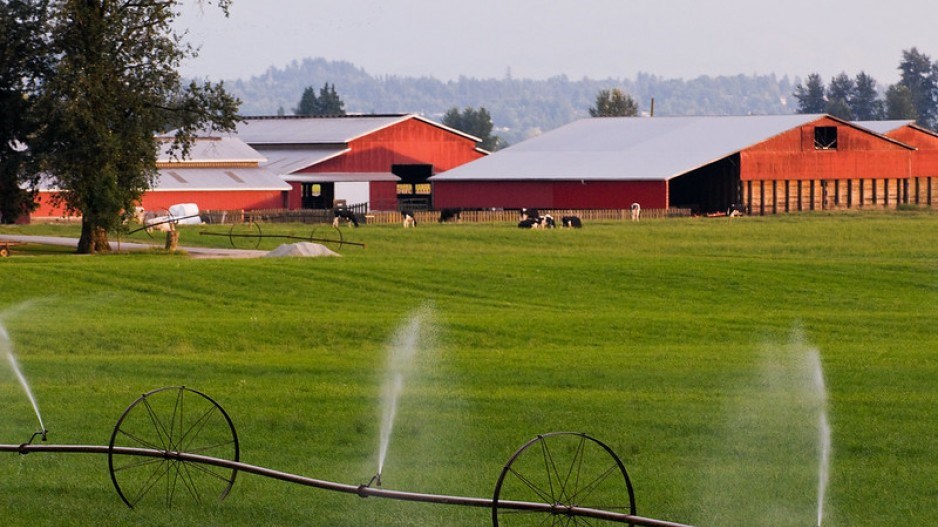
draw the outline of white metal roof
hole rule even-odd
[[[172,141],[162,137],[161,150],[158,156],[158,162],[214,162],[218,163],[231,162],[250,162],[259,163],[265,161],[266,158],[239,138],[230,136],[223,137],[198,138],[192,143],[188,157],[184,159],[170,156],[169,151]],[[177,150],[176,155],[180,155]]]
[[[452,169],[432,177],[432,181],[484,180],[667,180],[719,160],[792,129],[820,119],[825,115],[796,114],[775,116],[696,117],[659,117],[589,118],[580,120],[496,152],[489,156]]]
[[[263,168],[186,168],[181,166],[177,167],[160,169],[155,184],[148,192],[177,191],[288,191],[292,187],[275,174]]]
[[[879,134],[885,134],[906,126],[913,124],[915,120],[886,120],[884,121],[853,121],[853,124],[872,131]]]
[[[400,181],[400,178],[392,173],[374,172],[330,172],[326,173],[304,173],[281,176],[284,181],[291,182],[315,183],[334,182],[359,182],[388,181],[395,182]]]
[[[412,119],[418,120],[477,142],[482,141],[475,137],[413,114],[400,115],[365,115],[326,117],[301,117],[295,116],[273,117],[248,117],[245,122],[239,123],[235,133],[237,137],[252,145],[275,144],[342,144],[398,123]]]
[[[300,170],[307,168],[350,151],[350,149],[342,147],[309,149],[269,149],[259,148],[258,150],[268,159],[264,167],[273,172],[280,175],[288,175]]]

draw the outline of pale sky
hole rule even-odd
[[[514,78],[542,79],[563,74],[572,79],[633,78],[639,72],[686,80],[702,75],[771,74],[806,77],[810,73],[819,72],[826,81],[843,70],[852,77],[862,70],[873,76],[881,86],[897,82],[901,52],[914,46],[934,59],[938,58],[938,0],[789,0],[781,2],[761,0],[461,0],[235,0],[228,20],[213,6],[198,7],[198,0],[185,0],[179,27],[189,28],[188,42],[201,47],[200,56],[184,65],[182,72],[188,76],[225,80],[260,75],[271,66],[281,68],[295,60],[319,57],[350,62],[372,75],[429,76],[448,81],[460,77],[503,78],[509,70]]]

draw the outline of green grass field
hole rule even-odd
[[[396,335],[419,312],[427,314],[413,372],[405,382],[384,471],[385,489],[490,498],[499,473],[513,451],[537,434],[558,430],[586,432],[612,446],[630,471],[640,515],[703,526],[816,526],[818,477],[817,414],[805,358],[818,351],[826,382],[833,448],[823,526],[933,525],[938,503],[938,214],[910,211],[727,219],[682,219],[586,225],[583,230],[523,231],[509,225],[368,226],[343,233],[368,247],[343,249],[343,258],[204,260],[155,253],[88,257],[29,247],[0,262],[0,318],[40,406],[50,443],[106,445],[122,411],[142,393],[161,386],[186,385],[206,393],[225,406],[239,432],[243,462],[351,485],[365,483],[377,470],[381,391],[387,357]],[[0,458],[0,525],[141,525],[489,526],[488,510],[361,498],[240,474],[227,501],[127,509],[111,485],[106,455],[1,453]],[[21,444],[39,427],[31,407],[5,360],[0,363],[0,444]],[[209,227],[184,228],[179,243],[225,246],[227,238],[198,235]],[[0,233],[78,234],[75,226],[0,227]],[[264,231],[306,235],[306,225],[271,225]],[[269,238],[261,249],[281,243]]]

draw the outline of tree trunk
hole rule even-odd
[[[77,250],[78,254],[94,254],[97,252],[110,252],[110,247],[106,230],[93,224],[85,215],[82,219],[82,228]]]

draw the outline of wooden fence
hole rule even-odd
[[[334,217],[332,209],[305,209],[297,210],[275,209],[249,211],[237,210],[202,210],[202,219],[207,223],[239,223],[249,221],[265,223],[331,223]],[[631,217],[631,211],[626,209],[581,210],[538,209],[542,215],[551,215],[559,225],[562,216],[578,216],[583,222],[600,221],[628,221]],[[517,223],[520,218],[519,210],[471,210],[461,212],[459,221],[463,223]],[[364,206],[348,206],[364,219],[365,224],[390,224],[399,223],[403,220],[399,211],[376,211],[364,212]],[[670,217],[684,217],[692,215],[690,209],[642,209],[640,219],[658,219]],[[440,216],[440,211],[414,211],[417,224],[426,223],[436,223]]]

